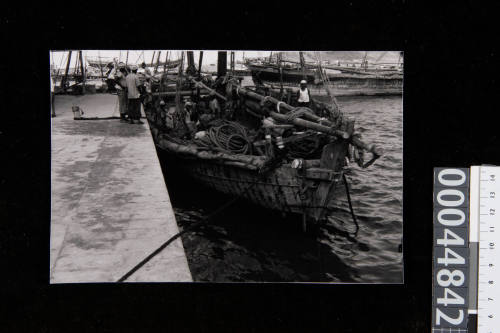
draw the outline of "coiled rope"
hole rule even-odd
[[[204,137],[194,140],[197,145],[208,148],[215,148],[223,152],[237,154],[246,154],[250,152],[251,142],[248,136],[246,128],[236,122],[228,121],[219,121],[207,130]]]

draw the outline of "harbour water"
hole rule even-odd
[[[402,214],[402,192],[403,188],[402,161],[402,96],[385,97],[340,97],[338,101],[345,115],[356,118],[356,128],[366,142],[374,143],[383,148],[386,154],[365,170],[352,163],[347,173],[354,210],[359,224],[359,233],[354,235],[355,227],[348,207],[344,184],[337,188],[337,198],[325,223],[305,234],[301,230],[301,219],[297,216],[283,216],[278,212],[270,211],[240,200],[198,228],[183,235],[182,239],[194,281],[209,282],[344,282],[367,283],[403,283],[403,256],[401,249],[403,227]],[[182,167],[159,151],[165,178],[178,223],[181,229],[203,219],[232,198],[209,189],[181,175]]]

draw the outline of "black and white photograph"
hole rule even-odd
[[[342,51],[194,50],[50,50],[50,58],[51,136],[51,178],[50,283],[152,282],[279,283],[339,283],[404,284],[403,203],[403,97],[404,53],[398,50]]]

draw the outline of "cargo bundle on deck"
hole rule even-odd
[[[153,93],[145,99],[145,108],[155,143],[182,164],[182,168],[193,178],[221,192],[245,198],[260,206],[288,213],[302,214],[305,227],[306,221],[317,222],[324,218],[335,195],[335,191],[350,160],[365,168],[372,164],[382,153],[376,146],[365,144],[355,129],[355,120],[345,117],[332,95],[330,104],[312,99],[310,107],[299,107],[284,91],[278,92],[260,87],[242,87],[239,79],[226,70],[226,52],[219,52],[218,75],[216,81],[200,75],[201,61],[198,70],[194,67],[192,54],[187,53],[188,65],[184,72],[183,54],[175,87],[163,80],[153,88]]]

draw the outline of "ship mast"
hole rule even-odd
[[[202,61],[203,59],[203,51],[200,51],[199,56],[198,72],[198,76],[201,80]]]
[[[235,52],[233,51],[231,51],[230,56],[230,67],[231,73],[234,77],[235,67]]]
[[[83,57],[83,51],[80,50],[80,57],[81,67],[83,79],[82,87],[82,91],[85,95],[86,89],[86,75],[87,77],[86,68],[86,58]]]
[[[277,60],[278,68],[280,76],[280,98],[284,97],[283,96],[283,77],[282,60],[282,54],[280,51],[277,55]]]
[[[217,71],[217,76],[218,78],[223,77],[226,75],[227,71],[227,52],[225,51],[218,51]]]
[[[159,50],[158,53],[156,64],[154,70],[154,74],[156,74],[159,66],[159,63],[161,54],[161,50]]]
[[[368,65],[367,63],[367,59],[366,61],[367,57],[368,51],[365,51],[365,53],[362,63],[362,67],[363,67],[366,72],[367,70]]]
[[[70,64],[71,60],[72,52],[70,49],[68,56],[67,62],[66,64],[65,73],[61,81],[61,87],[62,87],[64,92],[66,92],[66,85],[69,69]]]
[[[153,51],[153,53],[151,61],[150,67],[153,67],[154,61],[154,59],[156,51]]]
[[[196,68],[194,64],[194,51],[187,51],[187,66],[185,71],[188,75],[192,75],[194,76],[196,72]]]

